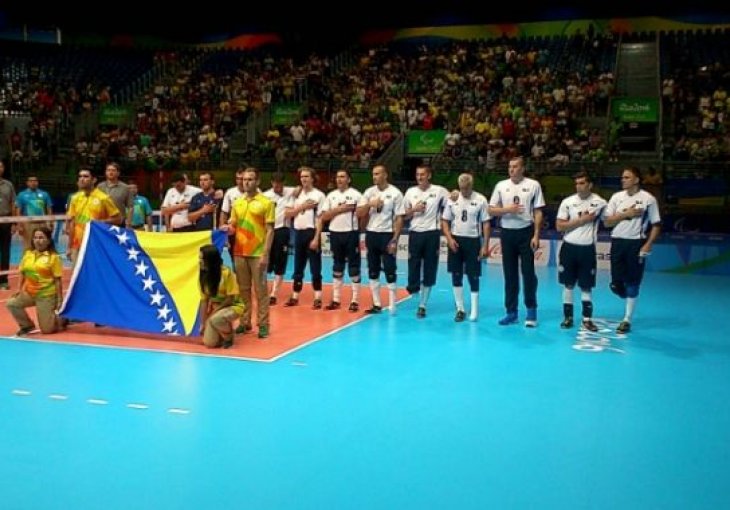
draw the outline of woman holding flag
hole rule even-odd
[[[199,280],[201,292],[200,321],[200,332],[203,337],[203,342],[207,347],[214,348],[218,347],[229,348],[233,345],[234,323],[242,317],[244,310],[244,306],[240,296],[239,288],[235,276],[229,268],[223,264],[219,250],[214,244],[204,245],[200,250],[200,267]]]

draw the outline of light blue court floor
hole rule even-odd
[[[267,363],[43,343],[16,339],[0,339],[0,507],[7,509],[495,509],[717,509],[730,507],[730,351],[728,278],[647,273],[632,332],[625,340],[608,331],[594,337],[576,337],[576,331],[560,331],[561,295],[554,269],[539,269],[539,328],[496,326],[502,310],[502,275],[499,267],[490,267],[483,278],[480,322],[455,324],[450,281],[442,265],[426,319],[415,319],[416,299],[403,302],[395,316],[374,316],[274,363]],[[607,273],[601,272],[595,296],[596,317],[614,322],[622,318],[622,303],[607,290]]]

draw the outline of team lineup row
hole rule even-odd
[[[387,308],[394,311],[396,291],[396,249],[403,223],[410,220],[407,292],[418,295],[417,318],[425,317],[431,289],[436,282],[441,234],[448,244],[447,268],[452,277],[457,322],[478,319],[479,283],[483,258],[489,257],[490,218],[500,217],[502,258],[505,283],[505,315],[498,321],[501,326],[518,323],[518,300],[521,272],[527,327],[537,326],[537,279],[534,268],[534,251],[538,246],[544,201],[539,182],[525,177],[523,160],[518,157],[509,163],[509,178],[497,183],[490,199],[473,190],[473,177],[466,172],[458,177],[459,189],[452,192],[431,183],[431,169],[425,165],[416,169],[416,184],[403,193],[388,182],[388,171],[383,165],[372,168],[373,186],[361,193],[350,186],[350,175],[345,169],[336,173],[336,189],[326,195],[315,187],[316,172],[308,168],[299,169],[299,187],[284,187],[282,176],[274,176],[271,189],[260,194],[257,170],[250,168],[237,172],[237,187],[228,191],[222,202],[221,224],[235,238],[231,244],[236,277],[245,309],[237,332],[252,330],[251,309],[252,289],[258,302],[258,325],[268,334],[268,308],[276,304],[288,257],[290,230],[294,231],[293,291],[283,306],[298,306],[305,268],[309,265],[314,293],[313,309],[340,309],[346,269],[352,290],[349,311],[359,311],[361,264],[359,245],[360,229],[364,225],[367,266],[372,303],[365,313],[376,314]],[[595,285],[596,269],[595,245],[599,220],[612,229],[611,266],[611,289],[626,301],[625,315],[618,328],[619,333],[628,333],[644,269],[644,261],[660,231],[660,218],[655,197],[640,188],[641,174],[637,168],[629,167],[621,175],[622,189],[607,202],[592,191],[591,177],[584,172],[575,176],[576,193],[560,203],[556,228],[565,234],[560,253],[560,282],[564,287],[564,320],[561,327],[573,327],[573,288],[580,288],[583,327],[594,331],[591,291]],[[331,301],[324,306],[322,292],[321,232],[328,226],[333,262],[333,288]],[[464,275],[470,285],[470,307],[468,317],[463,288]],[[387,307],[380,299],[381,272],[388,290]],[[271,289],[267,289],[266,270],[274,274]]]
[[[504,326],[517,323],[521,273],[527,327],[537,326],[537,279],[534,267],[534,252],[538,247],[545,203],[539,182],[526,177],[522,158],[510,160],[508,178],[496,184],[490,199],[474,190],[473,176],[465,172],[458,177],[458,189],[452,192],[431,183],[431,169],[425,165],[416,168],[416,184],[404,193],[388,182],[388,170],[382,165],[372,169],[373,185],[362,194],[350,186],[350,173],[343,169],[336,173],[336,189],[326,195],[315,187],[316,174],[311,168],[300,168],[297,188],[284,186],[282,175],[274,174],[271,189],[261,194],[258,170],[244,167],[236,173],[236,185],[222,196],[213,189],[209,173],[200,175],[201,188],[189,186],[185,176],[176,178],[161,207],[169,231],[176,232],[214,228],[217,222],[228,234],[235,274],[221,265],[220,255],[205,247],[200,255],[201,329],[206,346],[232,346],[234,333],[253,331],[252,302],[255,296],[259,338],[269,337],[269,307],[276,304],[288,259],[290,231],[294,231],[293,291],[283,306],[298,306],[307,263],[314,292],[313,309],[340,309],[346,268],[352,290],[349,311],[358,313],[361,275],[360,230],[364,228],[371,303],[366,313],[376,314],[396,306],[396,245],[405,221],[409,221],[407,291],[418,296],[417,317],[425,318],[431,290],[436,281],[441,234],[448,244],[447,269],[451,273],[457,323],[467,319],[463,283],[465,275],[470,287],[469,320],[477,320],[482,259],[489,257],[490,218],[499,217],[506,313],[498,322]],[[583,328],[595,331],[591,293],[596,281],[596,242],[599,220],[611,229],[611,289],[626,301],[625,314],[616,331],[628,333],[644,270],[644,261],[660,231],[660,218],[655,197],[640,188],[640,170],[628,166],[621,175],[622,190],[614,194],[608,202],[593,192],[590,175],[581,172],[574,177],[576,193],[561,202],[555,227],[565,235],[559,254],[559,280],[563,287],[564,328],[573,327],[573,289],[580,288]],[[79,192],[72,199],[68,213],[69,252],[73,258],[89,218],[115,223],[126,217],[128,225],[138,227],[134,222],[134,197],[121,197],[120,209],[114,205],[116,185],[108,195],[93,186],[93,177],[87,169],[79,172]],[[333,288],[331,301],[323,307],[320,238],[327,226],[333,261]],[[381,302],[380,285],[381,272],[388,290],[387,307]],[[14,313],[22,330],[29,327],[28,321]],[[44,238],[30,253],[43,253]],[[60,302],[60,287],[47,289]],[[106,176],[118,177],[118,169],[111,165]],[[266,272],[274,273],[269,291]]]

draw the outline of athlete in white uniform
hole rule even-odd
[[[390,313],[395,313],[396,289],[396,261],[397,245],[403,222],[403,194],[395,187],[388,183],[388,171],[384,165],[376,165],[372,171],[374,185],[366,190],[358,205],[358,217],[367,218],[366,235],[366,240],[369,280],[373,303],[366,313],[380,313],[382,309],[379,288],[380,288],[379,277],[382,266],[388,288]]]
[[[584,329],[594,332],[599,330],[592,320],[593,314],[592,291],[596,282],[596,246],[599,221],[606,208],[606,201],[598,195],[592,192],[593,183],[588,173],[583,170],[574,176],[576,194],[570,196],[561,201],[556,220],[556,230],[565,233],[559,255],[559,282],[564,286],[563,295],[563,306],[564,318],[561,328],[573,328],[573,289],[577,281],[581,291],[582,315],[582,325]]]
[[[426,307],[431,289],[436,281],[439,255],[441,226],[439,221],[448,197],[448,193],[444,187],[431,184],[432,171],[430,167],[422,165],[416,168],[416,177],[417,185],[410,188],[405,193],[403,202],[404,214],[404,219],[410,220],[408,249],[409,253],[408,264],[408,282],[407,289],[410,294],[420,293],[420,298],[416,316],[423,319],[426,315]]]
[[[505,301],[506,315],[497,323],[504,325],[517,323],[518,319],[517,307],[518,303],[520,266],[524,288],[524,301],[527,311],[525,326],[534,328],[537,324],[537,278],[534,267],[534,252],[539,246],[539,234],[543,218],[542,209],[545,205],[541,187],[537,181],[524,177],[524,161],[520,156],[509,161],[509,179],[498,182],[491,196],[489,213],[493,216],[501,216],[501,243],[503,267],[505,282]]]
[[[273,273],[274,277],[270,293],[270,305],[276,305],[278,292],[285,274],[288,261],[291,220],[285,217],[285,210],[293,196],[297,194],[298,188],[284,185],[285,178],[283,173],[277,172],[272,175],[271,182],[272,187],[263,194],[275,204],[274,238],[271,249],[269,261],[268,272]]]
[[[621,179],[622,191],[616,192],[610,199],[606,210],[604,223],[611,228],[611,290],[620,297],[626,300],[624,317],[616,330],[620,333],[628,333],[631,329],[631,321],[645,267],[645,258],[651,253],[651,249],[661,230],[661,220],[656,198],[645,190],[640,189],[641,177],[640,169],[628,166],[622,173]],[[648,236],[646,230],[651,225]]]
[[[325,197],[323,192],[314,187],[316,180],[316,173],[311,167],[301,167],[299,171],[301,190],[297,196],[291,199],[285,211],[285,216],[291,219],[295,233],[294,247],[295,251],[294,256],[293,291],[285,306],[297,306],[303,285],[304,270],[308,261],[312,279],[312,287],[314,291],[313,309],[318,310],[322,308],[322,292],[321,251],[319,247],[319,241],[314,238]]]
[[[473,190],[473,178],[471,174],[463,173],[458,178],[459,193],[456,199],[448,201],[442,215],[442,229],[448,245],[447,267],[452,276],[452,282],[456,308],[455,322],[462,322],[466,316],[464,305],[463,282],[463,275],[466,274],[471,289],[471,300],[470,321],[476,321],[478,316],[480,279],[481,273],[481,259],[489,257],[490,220],[487,198]]]
[[[329,310],[339,309],[341,305],[341,293],[343,285],[345,264],[347,263],[348,271],[352,289],[349,312],[357,312],[359,308],[359,295],[361,275],[361,259],[359,245],[359,224],[356,209],[362,197],[361,193],[350,186],[351,178],[349,171],[345,170],[338,170],[336,174],[336,184],[337,188],[328,194],[324,202],[315,240],[319,239],[325,223],[329,222],[330,244],[333,260],[333,296],[331,301],[325,308]]]

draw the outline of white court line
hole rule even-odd
[[[240,361],[248,361],[269,363],[274,360],[235,356],[231,356],[170,350],[162,350],[150,348],[105,345],[97,344],[91,344],[66,340],[60,341],[49,340],[37,337],[0,336],[0,340],[4,339],[17,341],[19,340],[59,346],[69,345],[79,347],[94,348],[155,353],[156,354],[171,354],[187,356],[226,359]],[[67,332],[72,332],[72,330],[67,330]]]
[[[175,407],[171,407],[167,412],[171,414],[183,415],[187,415],[191,413],[190,409]],[[125,406],[130,409],[141,410],[146,410],[150,408],[150,405],[139,403],[129,403]],[[90,398],[85,401],[92,405],[106,405],[109,403],[106,399]],[[51,400],[64,401],[69,399],[68,395],[52,393],[47,396]],[[13,389],[11,393],[18,396],[28,396],[32,395],[31,391],[23,389]]]
[[[270,359],[265,359],[236,356],[228,356],[217,354],[211,354],[170,350],[162,350],[150,348],[121,346],[115,346],[95,344],[90,344],[65,340],[61,342],[57,341],[49,340],[38,337],[0,337],[0,339],[5,338],[11,340],[20,340],[48,344],[59,346],[69,345],[90,348],[99,348],[104,349],[117,350],[149,352],[157,354],[171,354],[195,357],[215,358],[239,361],[249,361],[261,363],[272,363],[294,352],[330,336],[356,324],[364,320],[372,318],[377,315],[365,315],[354,321],[353,321],[282,353]],[[412,295],[409,295],[397,301],[395,305],[399,305],[412,298]],[[384,308],[383,313],[378,315],[391,316],[395,315]],[[67,332],[72,332],[72,330],[67,330]]]

